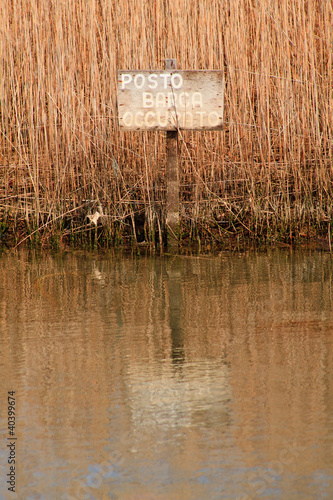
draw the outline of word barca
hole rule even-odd
[[[162,92],[158,92],[155,94],[148,92],[142,92],[142,104],[143,108],[168,108],[177,106],[183,108],[203,108],[203,98],[201,92],[188,93],[190,92],[179,92],[181,93],[170,92],[166,93]]]

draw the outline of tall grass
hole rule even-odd
[[[238,232],[258,237],[289,233],[288,237],[309,231],[309,227],[326,228],[332,217],[333,130],[333,8],[330,0],[237,0],[222,2],[218,0],[143,0],[115,2],[111,0],[17,0],[13,2],[0,2],[0,170],[0,208],[3,220],[14,216],[15,221],[24,220],[32,232],[39,227],[44,235],[61,222],[63,232],[84,231],[84,214],[102,206],[105,226],[114,236],[116,227],[120,237],[131,234],[137,239],[153,239],[153,233],[162,231],[164,203],[165,137],[163,133],[120,132],[117,124],[116,83],[118,69],[164,69],[164,58],[175,57],[180,69],[224,69],[226,85],[225,102],[225,128],[223,132],[180,133],[181,216],[183,225],[192,234],[201,230],[218,238]],[[145,234],[138,235],[140,220],[144,222]]]

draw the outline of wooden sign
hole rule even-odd
[[[224,87],[222,71],[211,71],[201,70],[195,71],[164,70],[160,71],[118,71],[118,107],[119,125],[122,130],[155,130],[159,131],[192,130],[223,130]]]

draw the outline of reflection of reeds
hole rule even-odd
[[[0,317],[4,374],[12,374],[13,344],[16,352],[17,386],[30,388],[24,400],[34,409],[28,413],[38,423],[37,431],[57,428],[66,438],[65,446],[58,448],[65,458],[77,459],[77,447],[71,445],[79,439],[90,439],[96,454],[104,460],[105,447],[100,445],[115,429],[119,439],[129,428],[140,431],[147,426],[156,439],[156,426],[180,426],[189,433],[182,449],[184,464],[191,463],[193,453],[200,454],[196,423],[225,429],[223,406],[231,408],[232,427],[237,445],[246,452],[250,465],[255,461],[254,449],[264,456],[270,470],[277,471],[289,461],[292,468],[313,462],[313,448],[319,441],[327,442],[332,403],[333,359],[330,339],[333,321],[331,288],[333,265],[330,255],[319,253],[316,257],[297,254],[250,254],[241,258],[233,255],[221,258],[139,259],[93,258],[71,254],[36,259],[22,252],[19,259],[11,254],[4,255],[2,261],[2,313]],[[175,359],[173,330],[179,327],[183,353],[182,359]],[[120,404],[116,422],[110,418],[110,407]],[[32,438],[22,418],[22,440]],[[316,460],[327,466],[327,455],[318,451]],[[308,450],[295,461],[290,460],[304,445]],[[44,446],[38,449],[44,458],[50,448]],[[177,313],[174,296],[178,287],[179,309]],[[186,430],[187,417],[195,424]],[[66,413],[58,410],[66,401]],[[50,387],[61,387],[62,391],[50,391]],[[122,454],[124,443],[116,450]],[[83,453],[92,453],[88,446]],[[161,420],[167,410],[165,423]]]
[[[127,234],[146,241],[154,238],[154,232],[161,234],[164,192],[164,135],[157,133],[120,133],[117,126],[116,105],[116,75],[118,69],[164,68],[164,58],[176,56],[179,69],[226,69],[225,129],[223,133],[182,133],[180,143],[181,217],[191,233],[221,239],[230,233],[243,233],[256,237],[307,231],[308,226],[327,228],[332,212],[332,157],[333,67],[332,63],[333,13],[331,3],[297,0],[291,5],[285,0],[273,3],[268,1],[222,4],[217,0],[200,0],[193,10],[185,0],[145,2],[120,2],[70,0],[60,4],[53,0],[24,2],[5,2],[1,8],[0,83],[1,218],[6,221],[7,216],[26,221],[26,230],[32,232],[39,226],[69,233],[82,225],[86,212],[66,219],[58,226],[61,216],[89,199],[103,204],[104,213],[112,216],[106,224],[114,241]]]

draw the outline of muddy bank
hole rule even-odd
[[[2,214],[0,221],[0,247],[11,249],[20,248],[71,249],[122,249],[132,251],[143,249],[154,252],[164,252],[170,250],[170,239],[168,243],[168,231],[162,219],[155,214],[155,221],[148,220],[147,213],[143,210],[131,215],[113,220],[104,214],[101,206],[79,208],[63,215],[50,217],[37,222],[22,214]],[[211,215],[194,220],[185,216],[181,217],[176,243],[173,238],[172,246],[185,253],[229,251],[262,250],[273,247],[286,248],[301,248],[313,250],[331,251],[331,225],[327,222],[320,225],[295,221],[291,224],[283,225],[276,220],[272,220],[270,225],[258,226],[255,220],[249,218],[227,219]]]

